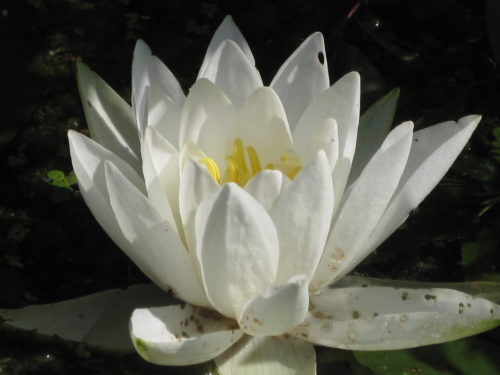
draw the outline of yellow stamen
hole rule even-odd
[[[261,166],[259,158],[255,150],[252,146],[249,146],[245,149],[247,149],[248,159],[249,157],[250,164],[252,171],[252,176],[256,174],[261,171]]]
[[[235,138],[231,155],[226,156],[226,167],[223,177],[221,178],[219,167],[214,160],[206,156],[198,160],[205,165],[210,174],[218,184],[232,182],[236,183],[243,187],[251,178],[262,170],[260,159],[254,147],[251,146],[245,147],[241,138]],[[267,163],[264,169],[279,170],[291,179],[295,178],[302,168],[298,155],[291,151],[286,151],[280,158],[279,163]]]
[[[219,184],[220,184],[220,172],[218,167],[216,163],[213,159],[208,157],[204,157],[199,160],[201,163],[205,165],[208,171],[215,181]]]
[[[238,178],[238,165],[232,156],[227,156],[226,158],[226,162],[227,166],[223,179],[223,183],[232,182],[236,182]]]

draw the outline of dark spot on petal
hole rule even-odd
[[[403,292],[401,296],[401,298],[404,302],[405,301],[408,299],[408,292]]]
[[[318,56],[318,59],[321,65],[324,65],[325,61],[325,57],[322,51],[320,51],[317,56]]]
[[[464,305],[463,303],[459,303],[459,308],[458,313],[461,314],[463,313],[464,309]]]
[[[425,295],[424,298],[428,301],[433,300],[434,302],[437,298],[437,296],[433,295]]]
[[[92,107],[92,105],[90,101],[88,100],[87,99],[86,104],[89,106],[87,107]]]
[[[358,311],[354,310],[352,313],[353,320],[354,319],[358,319],[360,317],[360,313]]]

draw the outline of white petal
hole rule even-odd
[[[205,167],[197,163],[189,158],[186,162],[181,174],[181,178],[179,188],[179,207],[187,245],[191,253],[195,254],[196,245],[195,234],[195,217],[199,206],[202,201],[216,192],[220,188],[214,180]]]
[[[333,172],[339,155],[339,142],[337,122],[332,118],[322,119],[320,124],[316,127],[314,132],[312,133],[306,149],[300,148],[296,150],[299,154],[301,161],[307,163],[315,157],[319,150],[325,151],[331,168],[331,172]]]
[[[338,148],[338,159],[333,173],[334,179],[334,194],[338,203],[345,188],[355,149],[360,107],[360,78],[358,73],[353,72],[344,76],[314,101],[309,106],[303,113],[293,134],[294,143],[299,154],[305,152],[299,150],[307,150],[311,137],[315,132],[316,128],[322,124],[324,119],[331,118],[335,119],[337,123],[339,143]]]
[[[214,54],[224,40],[230,40],[236,43],[240,49],[241,49],[251,65],[255,65],[255,61],[247,43],[241,32],[235,24],[231,16],[227,15],[214,34],[208,48],[203,62],[198,75],[198,79],[202,77],[203,73],[211,63]]]
[[[164,138],[177,149],[179,149],[179,134],[180,124],[181,108],[174,101],[164,94],[164,92],[155,82],[150,86],[148,86],[147,95],[147,122],[148,128],[153,128]]]
[[[327,89],[330,85],[325,51],[323,37],[321,33],[317,32],[307,38],[289,58],[285,62],[280,68],[270,85],[277,93],[283,103],[292,132],[305,109],[316,97]]]
[[[132,110],[128,104],[108,85],[94,72],[87,67],[84,63],[79,60],[77,62],[77,76],[78,86],[87,122],[92,138],[100,144],[114,153],[133,167],[136,171],[140,171],[140,149],[139,136]]]
[[[224,165],[225,161],[225,153],[226,135],[235,115],[235,110],[230,101],[219,88],[209,81],[205,79],[200,79],[191,88],[185,104],[182,110],[180,130],[180,145],[182,146],[186,143],[191,142],[195,143],[219,165]]]
[[[237,113],[227,139],[229,141],[226,146],[226,154],[231,155],[234,139],[238,137],[242,139],[245,145],[254,147],[264,167],[268,163],[275,163],[280,161],[280,157],[287,151],[293,148],[293,143],[283,107],[279,98],[272,88],[262,87],[253,93],[247,100],[244,105]]]
[[[480,120],[480,116],[471,115],[461,119],[457,122],[447,122],[423,129],[414,133],[412,146],[406,167],[398,187],[392,199],[381,220],[364,246],[368,249],[374,249],[388,237],[406,218],[410,212],[426,197],[448,170],[467,142]]]
[[[139,190],[145,192],[144,182],[131,167],[118,157],[108,150],[89,138],[81,134],[74,131],[69,131],[68,136],[73,167],[78,180],[79,187],[85,202],[100,225],[111,238],[120,248],[125,249],[130,245],[123,235],[116,221],[115,216],[111,208],[106,184],[103,164],[104,160],[110,160],[116,165]]]
[[[159,286],[167,290],[172,287],[176,295],[184,300],[197,305],[210,306],[199,283],[188,253],[178,237],[176,232],[168,222],[162,219],[150,202],[127,180],[113,164],[105,161],[106,178],[112,207],[123,233],[132,245],[131,249],[123,249],[127,254],[141,270]]]
[[[292,276],[298,274],[305,274],[311,280],[320,259],[330,227],[333,207],[333,190],[330,169],[327,158],[322,150],[317,155],[296,177],[287,189],[278,198],[271,212],[271,216],[277,230],[280,243],[280,258],[278,272],[276,280],[278,284],[284,283]]]
[[[310,299],[314,307],[306,321],[295,332],[298,336],[316,344],[340,348],[358,350],[386,350],[407,348],[449,341],[485,331],[499,325],[500,317],[500,306],[481,298],[476,298],[461,292],[449,289],[406,289],[382,287],[374,287],[358,288],[354,287],[328,290]]]
[[[234,321],[221,316],[214,312],[189,305],[178,305],[176,306],[156,307],[145,309],[136,309],[131,316],[130,325],[130,333],[137,352],[147,361],[160,365],[169,365],[174,366],[198,364],[209,360],[219,355],[241,338],[243,334]]]
[[[309,306],[308,279],[305,275],[298,275],[291,278],[286,284],[279,286],[270,286],[249,303],[239,321],[240,327],[246,332],[252,335],[259,336],[277,336],[285,333],[304,321],[307,314]]]
[[[179,185],[173,182],[178,176],[178,151],[157,132],[151,127],[146,128],[142,146],[143,172],[149,201],[154,206],[161,217],[168,221],[176,233],[182,233],[178,228],[177,218],[172,207],[177,207],[177,204],[171,204],[169,201],[168,191],[172,189],[172,185]]]
[[[381,147],[370,161],[353,186],[344,195],[344,202],[340,205],[338,217],[334,224],[325,247],[325,251],[321,259],[320,264],[314,278],[313,287],[318,289],[339,278],[356,266],[363,259],[368,255],[363,246],[382,216],[392,196],[398,185],[407,161],[411,146],[413,125],[410,121],[394,129],[387,137]]]
[[[399,89],[394,89],[371,106],[360,118],[356,147],[353,163],[349,177],[349,181],[348,185],[355,181],[368,162],[382,144],[390,130],[392,125],[399,95]]]
[[[137,40],[133,55],[132,70],[132,108],[135,114],[137,124],[139,133],[141,137],[147,125],[147,96],[148,88],[150,84],[148,74],[149,63],[151,58],[151,49],[141,40]]]
[[[202,202],[196,216],[196,237],[197,253],[202,269],[202,274],[205,290],[210,300],[217,310],[229,317],[238,317],[248,301],[252,299],[274,281],[278,264],[279,252],[278,238],[273,224],[267,212],[245,191],[233,183],[226,183],[219,192]]]
[[[293,338],[275,337],[253,337],[247,336],[242,338],[239,342],[214,360],[216,364],[220,375],[316,375],[316,356],[313,346],[301,340],[294,340]]]
[[[185,97],[181,87],[178,81],[171,71],[167,68],[159,58],[155,56],[151,56],[149,62],[148,70],[149,82],[156,84],[161,88],[165,95],[169,97],[176,105],[177,107],[181,107],[184,103]]]
[[[227,95],[235,107],[240,107],[251,93],[263,85],[262,80],[259,73],[253,64],[248,59],[244,53],[236,43],[230,40],[225,40],[219,46],[212,56],[204,71],[200,71],[199,78],[205,78],[211,81]]]
[[[281,171],[265,169],[254,176],[243,188],[254,197],[260,204],[263,207],[269,212],[273,206],[276,200],[284,188],[288,179],[285,176]]]

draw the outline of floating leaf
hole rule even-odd
[[[152,284],[140,284],[123,289],[113,289],[78,298],[57,303],[41,305],[32,305],[18,309],[8,309],[0,310],[0,316],[6,326],[27,330],[36,330],[37,334],[47,336],[56,335],[65,340],[80,342],[106,350],[115,350],[129,352],[135,352],[128,333],[128,327],[130,315],[135,308],[142,307],[161,306],[181,303]]]
[[[354,358],[363,365],[369,367],[376,375],[426,374],[424,375],[468,375],[472,374],[491,375],[496,375],[500,373],[500,360],[498,356],[500,352],[500,346],[478,338],[471,338],[432,346],[407,350],[364,352],[354,351]]]

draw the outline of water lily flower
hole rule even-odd
[[[447,288],[423,288],[411,282],[400,288],[390,283],[345,276],[399,227],[444,175],[468,140],[481,118],[473,115],[413,132],[413,122],[405,122],[385,134],[385,124],[391,124],[396,93],[391,93],[372,107],[360,120],[360,78],[357,72],[349,73],[330,86],[323,36],[317,32],[308,37],[280,68],[269,86],[264,86],[247,43],[231,18],[227,16],[213,36],[196,81],[186,96],[171,71],[139,40],[135,47],[132,70],[132,103],[131,107],[82,62],[78,62],[78,83],[91,138],[70,130],[69,137],[73,165],[84,199],[102,228],[154,283],[186,302],[178,305],[136,309],[130,320],[130,335],[139,354],[150,362],[165,365],[190,365],[214,359],[221,374],[316,374],[314,345],[360,350],[378,350],[407,348],[447,341],[484,331],[499,324],[500,306],[478,296]]]

